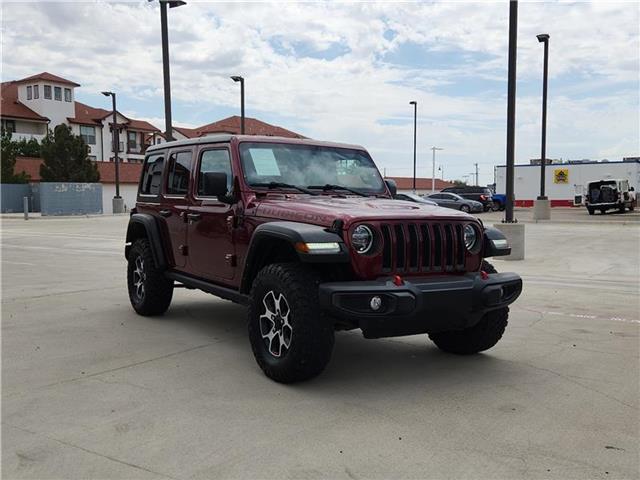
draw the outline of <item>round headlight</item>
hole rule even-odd
[[[373,244],[373,233],[370,228],[364,225],[358,225],[353,231],[351,238],[351,242],[353,246],[357,253],[363,254],[368,252],[371,248]]]
[[[467,250],[472,250],[475,246],[477,242],[477,233],[475,228],[472,225],[468,224],[464,228],[464,242]]]

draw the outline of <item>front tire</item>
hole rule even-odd
[[[162,271],[157,270],[149,242],[145,237],[135,241],[131,247],[128,257],[127,279],[129,298],[132,306],[137,313],[144,316],[164,315],[171,302],[174,286],[173,281],[165,277]]]
[[[489,349],[496,345],[503,335],[508,323],[508,316],[509,310],[507,306],[499,309],[487,312],[478,323],[471,327],[461,330],[442,332],[429,334],[429,338],[435,343],[437,347],[446,352],[462,355],[466,355],[475,354]],[[481,269],[487,273],[497,273],[496,269],[489,262],[483,261]]]
[[[460,208],[461,211],[465,213],[469,213],[470,209],[470,207],[466,205],[462,205]]]
[[[590,215],[594,215],[595,210],[592,208],[587,207],[588,213]]]
[[[319,277],[313,270],[299,264],[271,264],[262,269],[255,278],[251,291],[248,318],[249,337],[255,358],[259,366],[268,377],[280,383],[292,383],[313,378],[323,371],[330,359],[334,343],[334,327],[330,319],[325,316],[319,307],[318,294]]]

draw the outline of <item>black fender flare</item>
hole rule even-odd
[[[290,221],[276,221],[261,224],[254,230],[248,248],[243,270],[241,285],[241,292],[248,292],[255,273],[255,265],[258,258],[262,242],[271,239],[277,239],[286,242],[292,246],[300,261],[304,263],[350,263],[349,252],[342,238],[337,232],[325,227],[316,225]],[[340,246],[340,251],[336,253],[306,253],[295,247],[298,243],[327,243],[329,242],[336,243]]]
[[[131,215],[128,226],[126,236],[125,257],[128,259],[129,252],[131,245],[139,236],[138,234],[140,226],[144,228],[146,236],[149,241],[156,267],[160,269],[167,269],[167,263],[159,227],[154,217],[149,214],[136,213]]]
[[[485,227],[484,234],[484,247],[483,256],[484,258],[509,255],[511,252],[511,248],[505,235],[499,229],[492,227]]]

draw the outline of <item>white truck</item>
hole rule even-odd
[[[597,209],[604,214],[607,210],[616,209],[623,214],[627,208],[630,212],[634,210],[636,199],[634,188],[629,186],[629,181],[626,179],[612,179],[608,180],[601,180],[589,182],[587,188],[585,204],[589,214],[593,215]]]

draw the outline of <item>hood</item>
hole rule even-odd
[[[474,218],[466,213],[442,207],[385,198],[366,197],[340,197],[325,195],[270,195],[256,201],[257,205],[256,216],[309,223],[329,227],[337,219],[342,220],[347,228],[354,222],[377,220],[427,220],[437,218],[456,220],[469,220]]]

